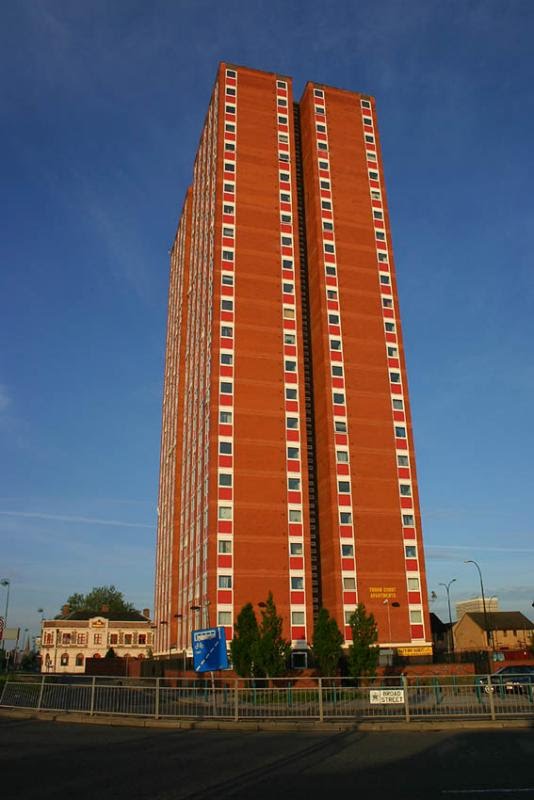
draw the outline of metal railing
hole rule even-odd
[[[157,678],[153,679],[51,675],[14,677],[5,683],[0,698],[0,707],[62,712],[77,712],[92,715],[118,715],[173,719],[262,720],[282,719],[303,720],[393,720],[406,721],[426,719],[492,719],[534,717],[534,684],[514,684],[509,675],[504,682],[488,676],[425,678],[405,677],[354,679],[328,678],[285,678],[266,681],[218,678],[212,684],[203,679]]]

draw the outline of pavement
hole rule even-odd
[[[397,724],[394,730],[291,730],[209,730],[61,722],[2,715],[0,722],[0,787],[2,800],[46,800],[57,797],[108,800],[182,800],[240,798],[263,800],[329,798],[340,793],[353,798],[428,800],[458,798],[534,798],[534,727],[472,730],[403,729]]]

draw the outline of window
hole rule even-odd
[[[282,265],[283,269],[288,270],[293,270],[293,260],[289,258],[286,258],[282,259]]]
[[[342,377],[343,375],[343,367],[339,365],[332,365],[331,368],[331,372],[332,376],[338,377]]]
[[[224,170],[228,172],[235,172],[235,163],[232,161],[226,161],[224,164]]]
[[[338,481],[338,491],[341,493],[350,493],[350,482],[346,481]]]
[[[227,69],[226,72],[226,76],[229,77],[233,78],[237,77],[237,75],[236,71],[231,69]]]
[[[319,150],[327,151],[327,145],[325,142],[319,141],[317,144]]]
[[[344,577],[343,580],[343,586],[344,590],[355,590],[356,588],[355,578],[351,577]]]
[[[286,89],[286,83],[283,81],[277,80],[276,84],[278,88]]]
[[[288,447],[287,450],[287,455],[288,459],[298,459],[299,457],[299,448],[295,447]]]
[[[420,586],[418,578],[408,578],[408,589],[411,591],[419,591]]]
[[[292,244],[292,237],[288,236],[282,236],[281,239],[282,245],[287,246],[291,246]]]
[[[332,208],[332,203],[328,200],[322,200],[321,203],[321,208],[324,210],[331,210]]]
[[[380,283],[383,285],[388,285],[390,284],[390,280],[389,275],[381,274],[380,275]]]
[[[390,372],[390,381],[393,383],[400,383],[400,373],[394,372]]]
[[[222,284],[225,285],[229,286],[233,286],[233,275],[227,273],[223,273],[222,276]]]
[[[69,657],[67,653],[63,653],[61,656],[60,661],[60,665],[63,666],[68,666],[69,661]]]
[[[219,486],[227,487],[231,487],[232,485],[232,474],[228,473],[220,473],[219,476]]]
[[[232,383],[228,382],[221,382],[220,386],[220,390],[221,394],[232,394]]]
[[[232,554],[232,544],[231,540],[218,540],[218,552],[221,554]]]
[[[349,512],[340,512],[340,523],[343,524],[351,524],[352,522],[352,514]]]
[[[301,485],[301,483],[299,478],[295,478],[289,477],[288,480],[288,489],[291,491],[300,491]]]
[[[325,179],[321,179],[323,180],[320,180],[320,188],[322,189],[329,190],[330,188],[330,181]]]
[[[330,221],[326,220],[322,220],[322,227],[324,231],[333,231],[333,223]]]
[[[344,404],[345,400],[345,395],[342,393],[333,392],[333,400],[334,404],[339,405],[340,405]]]
[[[289,141],[288,135],[286,134],[281,134],[281,132],[278,136],[278,141],[282,143],[287,144]]]
[[[416,549],[416,547],[411,545],[407,545],[409,546],[405,546],[405,554],[406,558],[416,558],[417,554]]]
[[[328,289],[327,292],[327,298],[330,300],[337,300],[337,290]]]
[[[219,443],[219,453],[223,455],[232,453],[232,442],[222,441],[220,442]]]
[[[62,644],[65,645],[70,645],[71,643],[71,634],[69,633],[63,633],[62,636]]]
[[[354,611],[346,610],[344,612],[344,617],[345,623],[346,625],[350,625],[351,619],[354,613]]]
[[[378,253],[378,261],[382,263],[387,263],[388,259],[388,254],[382,251]]]
[[[341,349],[341,341],[336,339],[331,339],[330,342],[330,349],[336,351],[342,350]]]
[[[285,394],[286,400],[296,400],[297,398],[297,390],[293,388],[286,388],[285,390]]]
[[[221,353],[220,356],[220,363],[226,365],[232,365],[233,361],[233,355],[229,353]]]
[[[372,125],[372,118],[368,116],[364,116],[363,119],[364,124],[367,125]]]
[[[318,164],[320,169],[325,171],[329,169],[329,165],[328,161],[323,160],[319,160]]]
[[[231,625],[232,621],[232,611],[218,611],[218,625],[225,626]]]
[[[285,115],[278,115],[278,123],[282,125],[286,125],[288,121],[288,117]]]
[[[232,422],[232,413],[230,412],[225,411],[221,411],[219,416],[219,420],[221,424],[231,424]]]
[[[395,436],[399,438],[406,438],[406,428],[402,426],[395,426]]]
[[[344,433],[347,431],[347,427],[346,422],[338,420],[337,419],[334,423],[335,431],[338,432]]]
[[[227,520],[232,519],[232,507],[230,506],[221,506],[218,510],[218,518],[222,520]]]
[[[298,542],[291,542],[290,545],[290,554],[294,556],[302,556],[303,554],[303,547],[302,543]]]
[[[403,525],[408,526],[413,526],[414,522],[414,516],[409,514],[402,515],[402,519]]]
[[[235,133],[236,128],[235,124],[228,122],[226,122],[225,125],[225,130],[226,132]]]
[[[223,250],[222,256],[224,261],[232,261],[234,256],[234,255],[233,251],[229,250]]]
[[[385,308],[392,308],[393,306],[393,302],[391,298],[387,297],[382,297],[382,306]]]
[[[333,244],[325,243],[324,246],[324,251],[331,254],[335,253],[335,248]]]
[[[284,333],[284,343],[290,345],[294,345],[296,342],[296,336],[293,334]]]
[[[223,186],[223,191],[230,194],[234,193],[235,184],[233,183],[226,182]]]
[[[399,410],[403,410],[403,400],[401,399],[393,399],[392,401],[392,405],[394,409]]]
[[[365,142],[370,143],[374,143],[374,136],[371,134],[365,134]]]
[[[94,645],[98,645],[102,644],[102,634],[94,634],[93,637],[93,641]]]
[[[301,522],[302,520],[302,513],[300,510],[296,509],[290,509],[289,512],[289,521],[292,522]]]
[[[322,123],[317,123],[316,125],[316,129],[317,131],[322,133],[326,133],[326,126]]]
[[[289,294],[294,292],[294,285],[290,283],[283,283],[283,292]]]
[[[221,304],[222,310],[232,311],[233,309],[233,300],[223,299]]]
[[[284,364],[285,370],[285,371],[290,372],[295,372],[296,370],[296,361],[289,360],[285,360]]]
[[[223,206],[223,213],[226,215],[233,215],[235,210],[235,209],[234,205],[226,204],[224,205]]]
[[[383,231],[375,230],[375,236],[377,240],[381,241],[385,241],[385,234]]]
[[[218,587],[222,589],[228,589],[232,588],[232,576],[228,575],[218,575]]]
[[[233,238],[234,236],[234,228],[232,227],[223,227],[223,236]]]
[[[109,644],[112,645],[117,645],[118,643],[118,634],[114,633],[109,635]]]
[[[278,97],[277,100],[277,104],[280,106],[287,106],[287,100],[284,98]]]
[[[77,667],[83,666],[84,662],[84,658],[83,654],[80,653],[76,655],[75,664]]]
[[[398,350],[397,348],[392,346],[388,346],[387,349],[387,355],[390,357],[397,357],[398,355]]]
[[[315,105],[315,112],[318,114],[324,115],[325,111],[325,107],[320,105]]]
[[[369,170],[369,178],[372,180],[378,180],[379,175],[377,174],[379,173],[373,170]]]
[[[379,220],[383,220],[383,212],[373,209],[373,215],[374,219]]]
[[[335,314],[328,314],[328,320],[330,324],[334,325],[338,325],[339,323],[339,315]]]
[[[386,332],[395,332],[395,323],[389,322],[385,322],[385,328]]]
[[[412,493],[411,490],[411,486],[408,484],[400,484],[400,495],[403,496],[410,497]]]
[[[305,620],[305,616],[304,612],[300,611],[293,611],[291,614],[291,619],[292,625],[304,625]]]
[[[288,307],[284,307],[283,310],[283,317],[287,319],[295,319],[295,309]]]
[[[147,635],[145,634],[139,634],[138,637],[138,644],[139,646],[143,646],[147,644]]]
[[[280,177],[280,180],[283,181],[288,182],[290,179],[290,174],[286,172],[281,172],[279,173]]]
[[[225,112],[231,114],[235,114],[236,108],[236,106],[232,104],[226,104],[225,107]]]
[[[322,90],[318,89],[314,89],[314,97],[322,98],[324,97],[324,93]]]
[[[303,577],[291,577],[291,589],[294,590],[303,590],[304,588],[304,581]]]
[[[227,141],[225,141],[225,148],[224,146],[225,151],[230,152],[234,152],[235,150],[235,143]]]
[[[221,336],[228,338],[232,338],[233,336],[233,331],[232,327],[228,326],[222,326],[221,329]]]
[[[286,418],[286,427],[289,429],[297,429],[298,427],[298,418],[293,417],[290,417]]]
[[[409,466],[409,460],[408,456],[404,455],[397,455],[397,462],[398,466]]]
[[[336,458],[338,463],[348,463],[349,459],[349,456],[348,451],[342,450],[337,450],[336,453]]]
[[[380,200],[381,198],[381,196],[380,191],[376,190],[371,190],[371,195],[372,199],[376,200]]]
[[[414,624],[422,623],[422,612],[419,610],[411,610],[410,613],[410,622]]]
[[[281,222],[284,223],[290,224],[292,220],[291,214],[283,213],[281,215]]]
[[[354,548],[352,544],[342,544],[341,548],[342,550],[342,556],[345,557],[353,557],[354,553]]]

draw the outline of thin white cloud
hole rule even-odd
[[[2,510],[0,515],[5,516],[59,521],[62,522],[121,527],[150,529],[154,530],[154,525],[118,520],[112,520],[88,517],[56,514],[50,514],[39,512],[26,512]]]
[[[473,552],[474,550],[488,552],[509,552],[530,553],[534,553],[534,548],[508,546],[504,547],[500,546],[481,546],[477,544],[466,546],[450,544],[446,545],[441,545],[429,544],[424,548],[428,552],[434,550],[454,551],[459,550]]]

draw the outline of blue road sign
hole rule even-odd
[[[228,660],[227,656],[225,631],[223,627],[201,629],[192,631],[192,645],[194,666],[194,670],[198,672],[214,671],[228,668]]]

